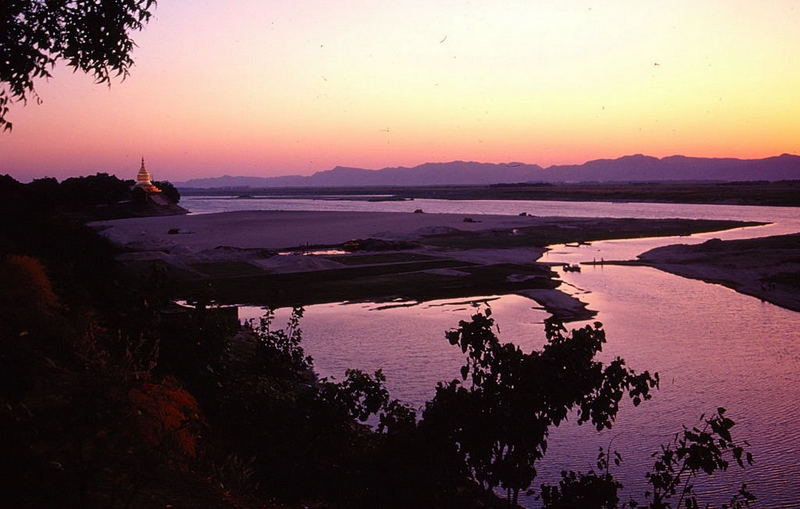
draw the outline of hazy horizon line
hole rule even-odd
[[[616,157],[602,157],[584,160],[583,162],[561,163],[544,166],[537,163],[518,161],[502,161],[498,162],[463,159],[457,159],[433,161],[425,161],[412,165],[394,165],[375,167],[352,166],[341,164],[337,164],[326,169],[314,170],[309,173],[291,173],[267,175],[261,174],[237,174],[225,173],[209,176],[174,178],[170,179],[154,176],[154,180],[171,180],[177,182],[184,182],[197,179],[210,179],[224,177],[264,178],[299,177],[310,177],[316,174],[333,170],[337,168],[344,168],[371,171],[379,171],[389,169],[411,169],[430,164],[448,164],[455,163],[480,164],[517,167],[522,166],[537,166],[544,170],[556,167],[579,166],[598,161],[614,161],[634,157],[642,157],[660,160],[678,157],[693,159],[723,159],[747,161],[754,161],[789,156],[800,157],[800,154],[788,152],[760,157],[710,156],[696,156],[676,153],[664,156],[655,156],[640,152],[624,154]],[[0,175],[7,175],[22,183],[28,183],[34,180],[50,178],[55,178],[60,181],[70,178],[84,177],[104,173],[117,176],[128,175],[129,170],[97,170],[92,173],[75,174],[60,178],[47,174],[18,178],[11,172],[0,168]],[[138,171],[139,160],[137,155],[137,164],[135,170],[131,170],[132,174]],[[156,173],[161,171],[156,162]],[[152,170],[151,165],[147,163],[148,169]],[[146,164],[149,158],[144,157]]]
[[[230,177],[261,178],[302,177],[309,177],[319,173],[333,170],[337,168],[343,168],[370,171],[379,171],[389,169],[412,169],[424,165],[460,163],[473,164],[480,164],[517,167],[522,166],[537,166],[544,170],[556,167],[573,166],[579,166],[598,161],[613,161],[633,157],[642,157],[660,160],[678,157],[690,159],[729,160],[755,161],[788,156],[800,157],[800,154],[788,152],[762,157],[750,157],[752,158],[729,156],[696,156],[681,154],[674,154],[659,157],[638,152],[614,157],[604,157],[589,159],[579,162],[554,164],[543,166],[537,163],[518,161],[502,161],[498,162],[461,159],[434,161],[426,161],[412,165],[395,165],[376,167],[353,166],[338,164],[327,169],[317,170],[307,174],[295,173],[280,174],[268,176],[244,174],[224,174],[211,177],[192,177],[186,180],[209,178]]]

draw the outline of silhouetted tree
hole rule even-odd
[[[113,204],[117,202],[130,199],[130,190],[134,183],[132,180],[122,180],[115,176],[104,173],[89,176],[68,178],[61,183],[62,192],[65,201],[90,205],[105,204]]]
[[[619,507],[641,507],[653,509],[691,509],[712,506],[701,504],[694,486],[695,479],[702,473],[708,475],[727,470],[733,460],[741,468],[753,463],[752,454],[746,450],[747,442],[738,442],[733,439],[730,431],[735,425],[734,421],[726,416],[726,409],[720,407],[710,418],[701,415],[702,427],[684,428],[681,433],[676,433],[671,443],[662,446],[659,452],[651,454],[656,459],[651,472],[645,474],[650,487],[645,493],[646,503],[642,504],[634,500],[621,504],[617,493],[623,486],[611,475],[611,464],[620,465],[621,455],[600,450],[597,461],[598,472],[590,471],[585,474],[568,471],[561,471],[561,480],[558,486],[542,485],[541,498],[545,509],[568,509],[591,508],[615,509]],[[729,509],[741,509],[750,506],[756,499],[744,482],[722,507]]]
[[[153,184],[162,191],[162,194],[174,203],[178,203],[180,200],[180,194],[176,187],[169,181],[154,181]]]
[[[49,177],[34,179],[27,187],[28,195],[35,203],[51,207],[61,202],[61,192],[59,183],[55,178]]]
[[[135,188],[131,191],[131,195],[134,202],[139,203],[143,203],[147,201],[147,193],[140,188]]]
[[[461,321],[458,328],[447,333],[448,340],[468,355],[466,364],[461,368],[462,377],[471,383],[466,387],[456,380],[438,385],[434,399],[427,403],[423,416],[423,425],[450,447],[465,462],[473,479],[487,489],[499,487],[506,489],[510,503],[515,504],[520,491],[529,488],[536,475],[535,465],[545,454],[550,427],[560,425],[574,408],[578,410],[578,423],[591,422],[598,430],[611,427],[623,396],[627,393],[635,405],[650,398],[650,389],[658,386],[658,376],[646,372],[639,374],[625,367],[624,361],[618,357],[606,366],[594,359],[605,341],[605,334],[600,323],[574,330],[568,336],[562,324],[550,321],[546,325],[547,343],[541,351],[524,352],[514,344],[501,344],[494,332],[490,309],[476,313],[470,322]]]
[[[50,71],[58,60],[64,60],[72,68],[91,74],[98,83],[110,84],[112,75],[126,77],[133,62],[130,56],[134,43],[129,32],[141,29],[149,19],[156,4],[156,0],[106,0],[99,2],[95,0],[5,0],[0,5],[0,127],[9,131],[13,124],[6,119],[10,102],[26,101],[31,95],[39,102],[34,86],[34,79],[51,77]]]

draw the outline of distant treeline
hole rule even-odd
[[[124,180],[106,173],[97,173],[96,175],[68,178],[60,182],[54,178],[46,178],[36,179],[27,184],[19,182],[9,175],[0,175],[0,196],[5,210],[26,210],[33,209],[38,214],[56,211],[77,218],[88,220],[136,215],[136,204],[147,202],[143,190],[133,190],[134,180]],[[170,202],[178,203],[180,199],[180,192],[168,181],[153,182]]]

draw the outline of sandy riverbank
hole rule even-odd
[[[491,229],[508,229],[535,225],[541,222],[540,218],[513,216],[480,216],[480,222],[472,223],[464,222],[465,215],[442,214],[374,212],[256,211],[239,211],[212,214],[126,219],[93,223],[97,226],[110,226],[106,234],[111,240],[120,245],[138,245],[144,249],[178,245],[196,250],[211,249],[221,245],[243,248],[261,248],[278,250],[307,245],[336,245],[356,238],[414,239],[425,235],[456,230],[469,232]],[[167,234],[170,229],[180,230],[178,235]]]
[[[739,222],[672,219],[545,218],[528,216],[471,216],[442,214],[284,211],[248,211],[201,215],[125,219],[92,224],[126,251],[119,257],[134,270],[149,271],[156,265],[174,282],[181,296],[209,298],[220,302],[266,304],[276,306],[352,300],[389,300],[397,297],[417,300],[511,293],[529,296],[562,320],[590,319],[594,314],[580,301],[555,290],[559,283],[548,266],[535,262],[550,244],[616,238],[675,235],[745,226]]]
[[[737,291],[792,310],[800,311],[800,233],[796,234],[730,241],[714,239],[698,245],[674,245],[657,248],[641,254],[639,258],[642,263],[681,276],[724,285]]]

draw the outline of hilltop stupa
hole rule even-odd
[[[151,183],[151,176],[147,170],[145,166],[144,157],[141,161],[141,166],[137,175],[136,183],[132,189],[141,189],[148,193],[159,193],[162,191]]]

